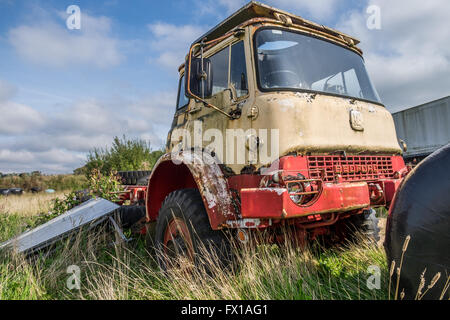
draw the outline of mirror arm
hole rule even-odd
[[[231,119],[235,119],[235,116],[232,115],[226,112],[225,112],[216,106],[209,103],[205,100],[193,94],[190,89],[190,83],[191,65],[191,61],[192,57],[193,49],[198,46],[201,46],[202,54],[203,52],[203,46],[207,45],[213,42],[218,41],[218,39],[216,39],[205,43],[203,40],[201,43],[197,43],[191,46],[188,57],[188,73],[186,78],[187,82],[188,94],[194,98],[204,103],[205,106],[208,107],[212,108],[218,112],[223,114]],[[203,53],[202,55],[202,60],[203,58]],[[202,68],[203,70],[203,65]]]

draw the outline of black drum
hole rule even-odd
[[[444,296],[441,296],[450,273],[450,143],[435,152],[428,157],[412,170],[402,183],[396,194],[390,209],[390,214],[387,220],[385,246],[389,268],[393,260],[395,261],[395,270],[392,277],[393,289],[395,291],[397,281],[396,270],[400,265],[403,256],[398,290],[399,294],[404,290],[404,299],[414,299],[423,295],[422,299],[449,299],[448,289]],[[410,239],[405,252],[405,240],[410,235]],[[420,277],[426,268],[424,278]],[[440,277],[436,274],[440,273]]]

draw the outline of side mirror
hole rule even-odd
[[[185,92],[186,96],[191,97],[194,95],[201,98],[208,98],[212,96],[212,86],[213,78],[212,65],[210,59],[206,58],[203,58],[203,67],[202,64],[202,58],[192,58],[190,66],[187,60],[186,64],[187,68],[185,74],[189,76],[189,68],[190,70],[190,80],[186,76],[185,87]]]

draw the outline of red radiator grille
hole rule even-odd
[[[323,176],[323,181],[335,181],[337,175],[341,175],[343,181],[356,181],[375,180],[385,178],[393,178],[394,174],[391,157],[389,156],[325,156],[308,156],[308,167],[310,178],[320,178]]]

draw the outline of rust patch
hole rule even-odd
[[[162,156],[155,167],[149,180],[152,181],[153,173],[157,171],[159,164],[171,162],[170,166],[176,167],[182,165],[187,167],[195,182],[202,197],[212,228],[217,230],[227,220],[236,219],[235,210],[232,201],[232,197],[225,177],[217,161],[209,153],[179,151],[178,153],[168,153]],[[176,177],[181,180],[185,177]],[[169,180],[167,183],[171,183]],[[158,188],[158,186],[153,187]]]

